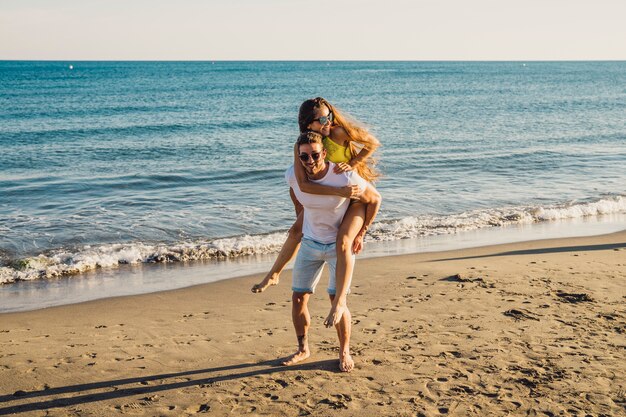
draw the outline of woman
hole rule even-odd
[[[370,183],[380,175],[373,169],[374,162],[370,157],[380,145],[379,141],[358,123],[348,119],[336,108],[322,97],[306,100],[300,107],[298,120],[301,133],[310,129],[324,136],[324,146],[327,151],[327,159],[338,165],[334,169],[338,172],[354,170]],[[338,323],[345,309],[347,292],[351,283],[347,277],[351,277],[354,264],[352,253],[357,254],[362,250],[364,236],[369,224],[364,226],[365,206],[357,201],[353,200],[343,219],[337,238],[337,264],[336,268],[337,294],[334,298],[329,315],[324,324],[329,327]],[[296,221],[289,231],[288,236],[273,266],[261,283],[254,285],[252,291],[256,293],[262,292],[270,286],[278,285],[280,273],[298,250],[302,234],[302,208],[297,201],[294,201],[297,217]],[[308,180],[303,167],[296,159],[300,156],[294,147],[294,166],[299,188],[304,192],[325,195],[337,195],[346,198],[357,198],[360,191],[356,185],[338,188],[313,183]]]

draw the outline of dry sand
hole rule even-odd
[[[605,236],[539,241],[456,251],[359,260],[349,301],[354,323],[352,343],[356,369],[350,374],[338,372],[335,330],[322,327],[329,305],[322,285],[312,300],[311,357],[304,365],[281,367],[278,359],[294,352],[296,342],[290,320],[290,273],[285,273],[281,284],[259,295],[250,293],[250,286],[261,279],[257,275],[174,291],[98,301],[31,312],[0,315],[0,415],[71,416],[157,415],[176,416],[206,413],[211,415],[332,416],[611,416],[626,415],[626,231]]]

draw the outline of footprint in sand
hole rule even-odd
[[[283,388],[287,388],[285,387],[289,386],[289,383],[284,380],[280,379],[275,380],[273,381],[282,387]]]
[[[317,404],[324,404],[328,405],[331,409],[347,409],[348,407],[347,403],[352,401],[352,397],[348,395],[340,394],[336,394],[331,396],[335,398],[327,398],[322,400]]]
[[[459,394],[464,394],[473,395],[477,392],[475,390],[469,386],[465,385],[459,385],[450,388],[450,391]]]
[[[203,404],[199,405],[191,406],[186,409],[185,408],[185,413],[192,414],[205,413],[209,413],[212,407],[208,404]]]
[[[530,320],[539,321],[539,318],[533,316],[534,313],[532,313],[526,310],[522,310],[512,309],[508,310],[503,313],[506,316],[511,317],[515,319],[515,321],[526,320]]]
[[[413,355],[406,354],[402,354],[401,356],[400,354],[401,361],[402,363],[407,364],[411,364],[414,362],[415,358]]]
[[[136,402],[131,402],[133,403],[129,403],[118,406],[114,406],[116,407],[114,408],[124,413],[128,412],[132,414],[139,413],[143,413],[143,407],[149,403],[143,402],[140,403]]]
[[[559,290],[556,294],[559,298],[561,302],[575,303],[586,302],[591,302],[595,301],[587,294],[583,293],[566,293]]]

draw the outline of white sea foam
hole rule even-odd
[[[0,267],[0,285],[18,281],[51,278],[77,274],[98,268],[114,268],[121,264],[130,264],[164,262],[183,262],[199,260],[218,260],[248,255],[273,253],[279,250],[286,236],[284,232],[263,235],[231,237],[207,241],[178,243],[173,245],[137,243],[101,245],[93,247],[88,246],[75,250],[58,251],[24,259],[4,261],[10,266]],[[367,240],[385,241],[416,238],[422,236],[449,234],[484,228],[517,224],[526,224],[626,212],[626,198],[622,196],[614,196],[591,202],[562,204],[547,206],[531,206],[478,210],[445,216],[437,216],[429,215],[408,217],[394,221],[376,223],[370,230]]]
[[[272,234],[218,239],[206,242],[185,242],[169,246],[165,245],[153,245],[142,243],[100,245],[95,247],[87,246],[75,251],[58,251],[33,257],[8,262],[10,266],[0,267],[0,284],[4,284],[19,281],[58,277],[77,274],[98,268],[111,268],[123,264],[153,263],[160,262],[184,262],[189,261],[232,258],[245,255],[270,253],[278,251],[286,235],[281,232]]]
[[[407,239],[425,236],[448,234],[490,227],[518,224],[529,224],[547,221],[588,217],[616,213],[626,213],[626,199],[622,196],[615,196],[592,202],[559,204],[545,207],[539,206],[526,206],[495,209],[476,210],[449,216],[429,216],[409,217],[391,222],[375,224],[369,232],[370,236],[377,240],[390,240]]]

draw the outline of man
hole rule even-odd
[[[286,173],[286,178],[291,188],[289,193],[303,206],[304,214],[301,246],[295,261],[293,272],[292,318],[298,341],[298,350],[284,361],[283,365],[291,365],[307,359],[310,355],[308,343],[308,330],[310,326],[310,315],[308,309],[308,301],[320,279],[324,264],[329,263],[330,277],[328,288],[331,304],[334,299],[336,291],[335,269],[336,265],[336,243],[338,230],[344,215],[350,203],[349,199],[333,195],[321,195],[305,193],[299,189],[293,166]],[[299,157],[309,180],[320,184],[337,187],[356,185],[362,190],[359,200],[368,205],[362,231],[366,230],[374,219],[381,203],[381,198],[377,191],[354,171],[349,171],[336,174],[333,169],[334,163],[325,161],[326,151],[322,144],[322,136],[314,132],[305,132],[300,135],[297,142]],[[350,355],[351,315],[346,305],[340,320],[335,326],[338,334],[340,347],[339,360],[340,369],[345,372],[350,372],[354,367],[354,362]],[[349,284],[351,277],[345,281]]]

